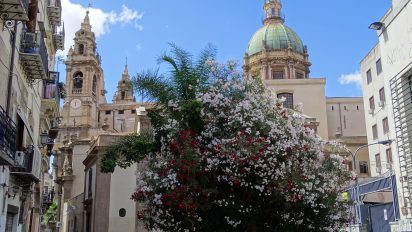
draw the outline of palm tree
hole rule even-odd
[[[132,80],[134,91],[141,94],[150,101],[155,102],[155,108],[149,111],[149,115],[154,130],[162,127],[167,119],[173,119],[178,122],[182,123],[181,128],[189,128],[196,132],[201,131],[203,124],[200,118],[200,113],[201,105],[196,99],[196,94],[204,91],[214,79],[214,73],[209,63],[215,59],[216,55],[216,49],[211,45],[209,45],[201,51],[198,58],[194,60],[191,54],[174,44],[170,44],[171,48],[170,54],[164,54],[159,59],[159,64],[167,64],[171,69],[168,76],[160,75],[158,70],[150,70],[144,71],[138,74]],[[101,172],[113,172],[116,166],[124,168],[128,167],[134,163],[142,160],[149,154],[160,149],[160,138],[162,134],[160,130],[155,136],[151,130],[126,136],[108,148],[103,156],[101,167]],[[178,106],[174,105],[178,102]],[[176,110],[176,106],[180,109]]]

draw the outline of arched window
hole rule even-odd
[[[277,93],[277,98],[280,99],[284,98],[285,101],[283,102],[283,106],[287,108],[293,109],[294,105],[293,104],[293,94],[291,93],[279,93],[278,95]]]
[[[84,44],[79,44],[79,54],[84,54]]]
[[[93,77],[92,88],[92,92],[95,93],[96,93],[97,89],[97,79],[95,74]]]
[[[81,90],[83,85],[83,73],[81,72],[77,72],[74,74],[73,81],[73,91],[77,90]]]
[[[121,100],[124,100],[125,98],[125,91],[122,91],[121,94]]]

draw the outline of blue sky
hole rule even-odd
[[[263,14],[263,0],[121,0],[96,0],[91,2],[90,18],[97,35],[98,49],[102,57],[106,83],[106,87],[108,91],[107,100],[111,101],[117,82],[120,78],[125,64],[125,57],[128,56],[129,72],[133,76],[139,71],[157,67],[156,59],[164,52],[168,50],[168,43],[173,42],[196,55],[200,49],[211,43],[217,47],[219,61],[224,62],[229,59],[236,59],[243,65],[243,57],[249,41],[252,36],[262,25],[261,21]],[[361,96],[361,88],[354,82],[344,85],[339,82],[340,77],[359,80],[359,63],[377,41],[376,33],[368,28],[369,24],[380,19],[390,6],[390,0],[283,0],[283,12],[286,17],[286,24],[298,33],[308,47],[311,63],[311,77],[327,77],[326,96]],[[90,1],[84,0],[62,0],[63,6],[63,16],[66,28],[66,50],[71,42],[74,31],[80,29],[80,22]],[[59,70],[64,68],[61,64]]]

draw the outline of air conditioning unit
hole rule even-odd
[[[59,72],[49,71],[49,80],[54,81],[58,80],[59,78]]]
[[[378,106],[382,108],[385,106],[385,102],[383,101],[382,101],[378,103]]]
[[[34,33],[26,32],[24,35],[24,42],[25,44],[30,46],[31,45],[36,45],[37,40],[36,36],[37,37],[36,33]]]
[[[26,156],[26,154],[22,151],[16,151],[15,158],[15,162],[17,165],[18,166],[23,167],[25,162]]]
[[[386,169],[391,170],[392,170],[392,163],[386,163]]]
[[[371,109],[368,111],[370,115],[374,115],[374,109]]]

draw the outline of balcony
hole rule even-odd
[[[47,187],[43,189],[42,198],[43,205],[44,204],[52,204],[54,199],[55,193],[54,188],[52,187]]]
[[[72,89],[72,94],[82,94],[82,89],[81,88],[79,89]]]
[[[46,187],[43,189],[42,198],[42,213],[45,214],[48,208],[52,205],[54,200],[55,192],[53,187]]]
[[[17,151],[15,155],[15,165],[11,169],[10,174],[21,181],[30,182],[40,182],[41,172],[41,157],[40,150],[35,146],[29,146],[23,151]]]
[[[65,35],[64,24],[61,28],[59,27],[55,27],[55,30],[54,28],[52,36],[53,40],[53,43],[56,50],[64,50],[64,45]]]
[[[14,163],[14,155],[16,151],[16,126],[14,122],[13,122],[11,118],[9,118],[4,109],[0,106],[0,165],[13,165]]]
[[[49,79],[48,70],[48,55],[44,40],[39,33],[24,32],[22,34],[20,50],[19,55],[21,64],[26,75],[28,79],[40,79],[47,80]]]
[[[58,115],[59,106],[60,100],[60,95],[61,95],[59,86],[56,84],[57,80],[55,81],[45,81],[43,87],[43,94],[41,102],[41,110],[44,114],[50,118],[59,116]]]
[[[47,12],[50,25],[60,26],[61,25],[62,11],[61,4],[61,0],[49,0],[49,4],[47,8]]]
[[[0,0],[0,15],[3,20],[11,20],[24,21],[28,21],[28,12],[29,0]]]

